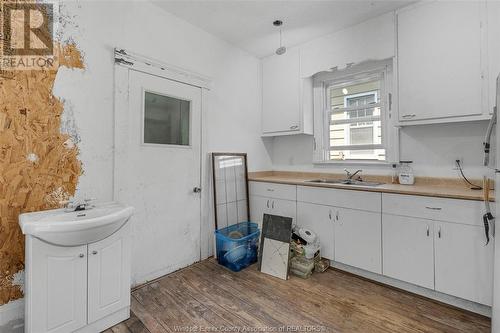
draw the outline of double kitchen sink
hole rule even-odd
[[[372,182],[360,180],[348,179],[315,179],[313,180],[309,180],[305,182],[309,182],[311,183],[332,184],[346,185],[361,186],[368,186],[373,187],[381,185],[385,184],[384,183],[378,182]]]

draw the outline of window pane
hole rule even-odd
[[[183,100],[171,97],[161,95],[149,92],[145,92],[144,111],[144,143],[182,145],[189,145],[190,105],[190,101]]]
[[[385,149],[374,149],[370,150],[330,150],[330,159],[333,160],[377,160],[384,161],[386,158],[386,153]]]
[[[382,144],[382,108],[380,104],[381,86],[381,78],[372,79],[364,82],[354,82],[334,85],[327,88],[329,93],[329,141],[331,149],[330,154],[330,159],[360,159],[385,160],[385,149],[361,150],[356,150],[355,147],[359,145],[378,145]],[[355,149],[344,150],[334,149],[340,146],[351,146]]]

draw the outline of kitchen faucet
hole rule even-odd
[[[349,170],[345,169],[343,170],[347,173],[346,174],[348,180],[352,180],[354,176],[358,175],[357,174],[362,172],[363,170],[360,169],[356,171],[353,173],[352,174]],[[361,176],[358,176],[358,180],[361,180]]]

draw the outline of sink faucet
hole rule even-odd
[[[68,212],[79,211],[92,209],[95,205],[91,203],[95,200],[92,198],[88,198],[81,201],[71,201],[65,202],[65,211]]]
[[[348,180],[352,180],[354,176],[355,177],[358,174],[362,172],[363,170],[360,169],[358,170],[353,173],[352,174],[349,170],[345,169],[343,170],[347,173],[346,174]],[[361,180],[361,176],[358,176],[357,180]]]

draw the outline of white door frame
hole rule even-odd
[[[127,173],[128,165],[122,165],[118,169],[114,166],[126,152],[127,147],[126,141],[121,138],[119,133],[127,133],[128,119],[123,118],[118,110],[128,110],[129,104],[129,76],[130,70],[138,71],[196,87],[201,88],[201,114],[200,171],[201,191],[200,208],[200,261],[211,255],[212,242],[210,235],[214,228],[210,205],[210,176],[207,149],[206,131],[204,118],[208,110],[208,103],[212,80],[207,76],[185,69],[124,50],[120,48],[114,48],[114,122],[113,135],[114,139],[113,174],[113,199],[116,200],[119,196],[118,189],[115,185],[120,176]],[[116,129],[121,128],[124,132]]]

